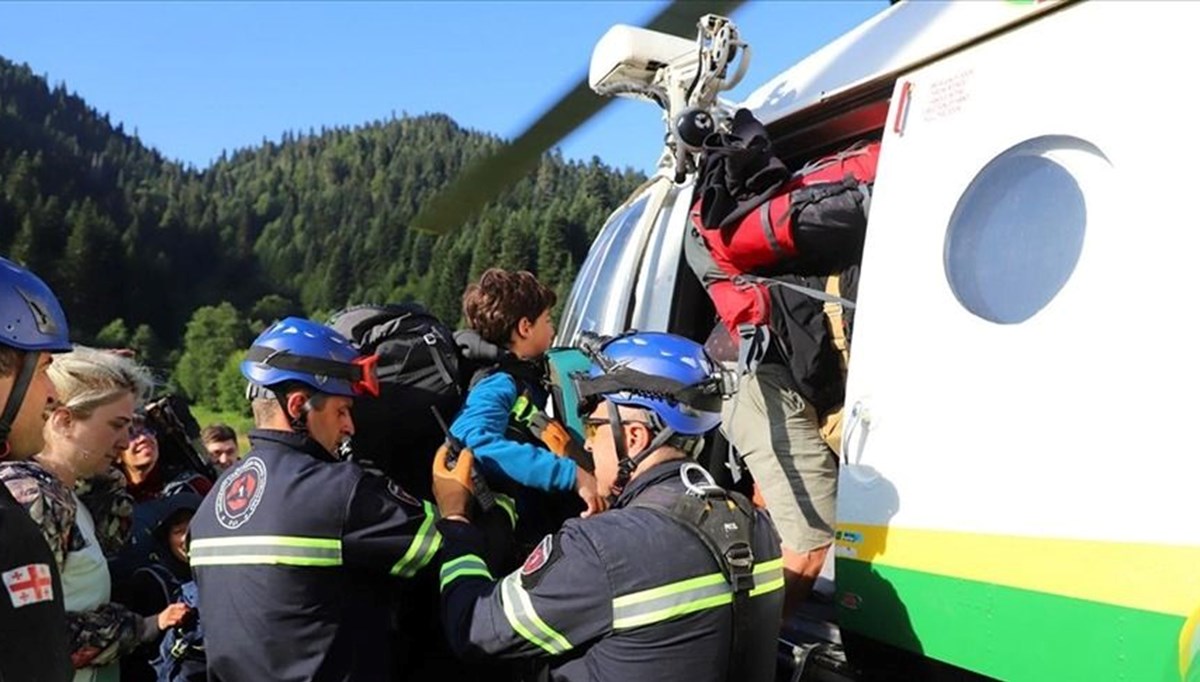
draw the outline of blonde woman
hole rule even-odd
[[[107,473],[128,443],[134,409],[151,388],[148,373],[132,359],[104,351],[80,347],[56,357],[48,372],[61,401],[46,417],[44,449],[29,462],[0,462],[0,478],[39,525],[61,571],[65,605],[71,632],[72,660],[76,669],[75,682],[110,682],[119,679],[117,659],[143,643],[156,639],[163,629],[177,624],[187,612],[184,604],[173,604],[157,615],[144,618],[110,600],[110,576],[93,516],[74,491],[77,483]]]

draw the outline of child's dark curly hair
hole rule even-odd
[[[558,301],[555,292],[538,281],[532,273],[525,271],[514,272],[492,267],[483,273],[479,281],[468,286],[463,296],[463,313],[468,325],[479,333],[484,340],[504,348],[509,346],[513,333],[522,317],[534,322],[547,310],[551,309]]]

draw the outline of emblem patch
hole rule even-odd
[[[535,577],[537,573],[548,565],[551,561],[553,550],[553,539],[552,535],[546,535],[533,551],[529,555],[522,566],[520,571],[522,578],[522,582],[529,586],[526,579]]]
[[[54,596],[51,570],[47,564],[39,563],[20,567],[1,573],[2,580],[14,608],[19,608],[33,604],[53,600]]]
[[[216,497],[215,511],[218,522],[227,529],[236,529],[248,521],[261,501],[267,481],[267,473],[264,462],[256,456],[243,461],[222,483]]]

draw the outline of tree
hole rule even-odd
[[[229,357],[219,373],[217,380],[217,407],[223,411],[249,415],[250,411],[250,404],[245,395],[245,390],[247,382],[241,373],[240,366],[242,359],[241,354],[234,354]]]
[[[302,316],[303,312],[295,302],[278,294],[269,294],[259,299],[250,309],[249,318],[252,326],[256,327],[255,331],[261,331],[275,322],[288,316]]]
[[[170,366],[165,361],[163,348],[152,328],[143,323],[138,325],[129,338],[128,346],[136,351],[138,358],[143,364],[154,367],[163,367]]]
[[[198,308],[187,325],[183,350],[175,371],[176,379],[180,387],[195,403],[214,409],[221,409],[219,378],[222,370],[234,355],[244,352],[249,342],[249,327],[236,310],[228,301],[216,306],[207,306]]]
[[[105,348],[125,348],[129,346],[130,334],[125,322],[121,317],[113,320],[98,332],[95,339],[95,343],[98,347]]]
[[[562,291],[607,214],[644,179],[637,172],[612,170],[599,162],[565,162],[558,151],[547,154],[534,172],[491,201],[471,224],[441,238],[407,229],[420,208],[469,162],[506,144],[499,137],[464,129],[444,114],[399,117],[358,126],[288,133],[279,140],[225,154],[202,171],[167,159],[93,109],[64,85],[51,87],[27,67],[0,59],[0,252],[38,272],[60,296],[76,337],[135,346],[142,361],[184,372],[171,383],[211,403],[211,386],[198,378],[222,373],[230,348],[224,346],[216,363],[202,362],[209,340],[181,349],[196,309],[226,300],[249,320],[250,334],[282,316],[338,308],[350,302],[418,301],[454,320],[463,285],[491,265],[534,270],[549,284]]]

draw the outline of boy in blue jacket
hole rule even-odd
[[[455,335],[465,357],[481,366],[472,379],[465,405],[451,426],[451,433],[471,449],[485,478],[497,492],[513,494],[519,501],[518,508],[543,516],[546,504],[529,504],[539,496],[527,495],[521,488],[550,492],[576,492],[585,506],[583,517],[604,510],[607,501],[598,493],[595,477],[571,459],[551,452],[529,429],[529,414],[546,406],[549,397],[544,355],[551,346],[555,331],[550,315],[557,295],[528,272],[513,272],[494,267],[484,272],[478,283],[469,285],[463,296],[463,312],[469,328]],[[546,523],[546,518],[527,519],[535,525]]]

